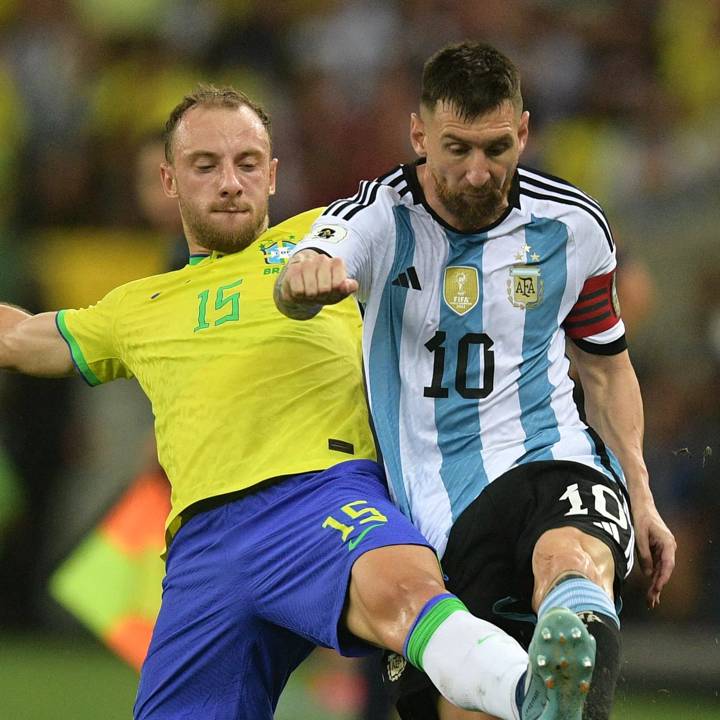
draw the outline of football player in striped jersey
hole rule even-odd
[[[466,41],[443,48],[425,63],[420,110],[411,117],[410,138],[419,159],[362,184],[356,196],[330,203],[296,251],[274,288],[279,309],[291,317],[304,320],[354,291],[364,311],[364,360],[371,409],[393,498],[439,551],[449,586],[471,611],[504,627],[530,650],[532,661],[545,668],[549,662],[542,649],[543,621],[552,608],[567,608],[578,615],[597,644],[597,655],[584,718],[608,719],[619,667],[620,592],[637,550],[642,569],[649,578],[648,603],[655,606],[674,566],[675,540],[656,510],[642,453],[643,413],[638,383],[630,361],[615,286],[615,244],[606,218],[598,202],[566,181],[518,164],[529,135],[529,114],[523,107],[519,73],[511,61],[491,46]],[[410,670],[401,676],[402,696],[398,706],[403,718],[434,718],[421,681]],[[577,368],[585,396],[586,423],[574,403],[568,355]],[[561,668],[548,681],[548,697],[578,690]]]

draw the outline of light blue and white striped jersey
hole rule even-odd
[[[359,281],[358,299],[364,308],[364,360],[371,411],[394,500],[442,555],[452,523],[489,483],[518,464],[551,459],[574,461],[588,465],[616,480],[623,476],[618,461],[579,417],[565,354],[566,334],[585,350],[609,354],[625,349],[624,331],[613,289],[615,254],[611,233],[599,204],[566,182],[520,167],[515,176],[506,214],[482,232],[462,233],[449,227],[426,203],[414,164],[401,166],[375,181],[362,182],[357,196],[332,203],[315,222],[311,233],[294,250],[312,248],[344,259],[349,275]]]

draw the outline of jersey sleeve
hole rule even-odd
[[[340,257],[344,260],[348,276],[358,281],[357,299],[362,303],[367,301],[373,281],[373,264],[394,246],[391,236],[394,228],[393,218],[394,190],[375,181],[363,181],[355,198],[335,201],[316,219],[310,231],[296,247],[292,254],[305,249],[312,249],[332,257]],[[369,197],[365,202],[358,198]]]
[[[621,318],[619,303],[616,290],[616,251],[604,214],[594,218],[585,217],[583,222],[576,231],[579,288],[577,300],[563,322],[563,327],[567,335],[583,350],[595,354],[616,354],[626,349],[625,328]]]
[[[119,378],[130,378],[134,375],[122,360],[122,353],[118,345],[115,333],[115,323],[119,306],[123,293],[121,288],[116,288],[96,304],[84,309],[68,309],[59,311],[56,319],[58,330],[69,346],[73,361],[79,373],[89,385],[94,386]]]

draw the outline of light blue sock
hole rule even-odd
[[[611,599],[603,589],[585,577],[574,575],[569,575],[565,579],[561,579],[548,593],[542,602],[538,610],[538,619],[552,607],[566,607],[576,614],[584,612],[594,612],[599,613],[613,620],[619,629],[620,621],[614,605]]]

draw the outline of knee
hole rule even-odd
[[[570,572],[576,572],[595,582],[600,579],[598,570],[594,564],[592,556],[579,546],[560,546],[544,544],[536,548],[533,556],[533,568],[535,577],[547,579],[551,582]]]
[[[379,577],[374,582],[357,584],[355,594],[368,614],[375,618],[404,623],[411,625],[428,600],[446,591],[442,582],[437,578],[421,570],[415,569],[402,570],[398,567],[398,572],[392,577]]]
[[[533,596],[533,606],[536,607],[549,590],[565,575],[575,573],[583,576],[604,589],[611,598],[614,578],[614,561],[609,547],[603,542],[571,526],[550,530],[543,534],[536,544],[533,553],[533,570],[535,585]]]
[[[351,632],[366,640],[399,652],[414,621],[429,599],[446,592],[437,561],[433,553],[426,548],[411,549],[406,546],[392,548],[381,548],[367,553],[356,562],[352,572],[346,611],[346,623]]]

